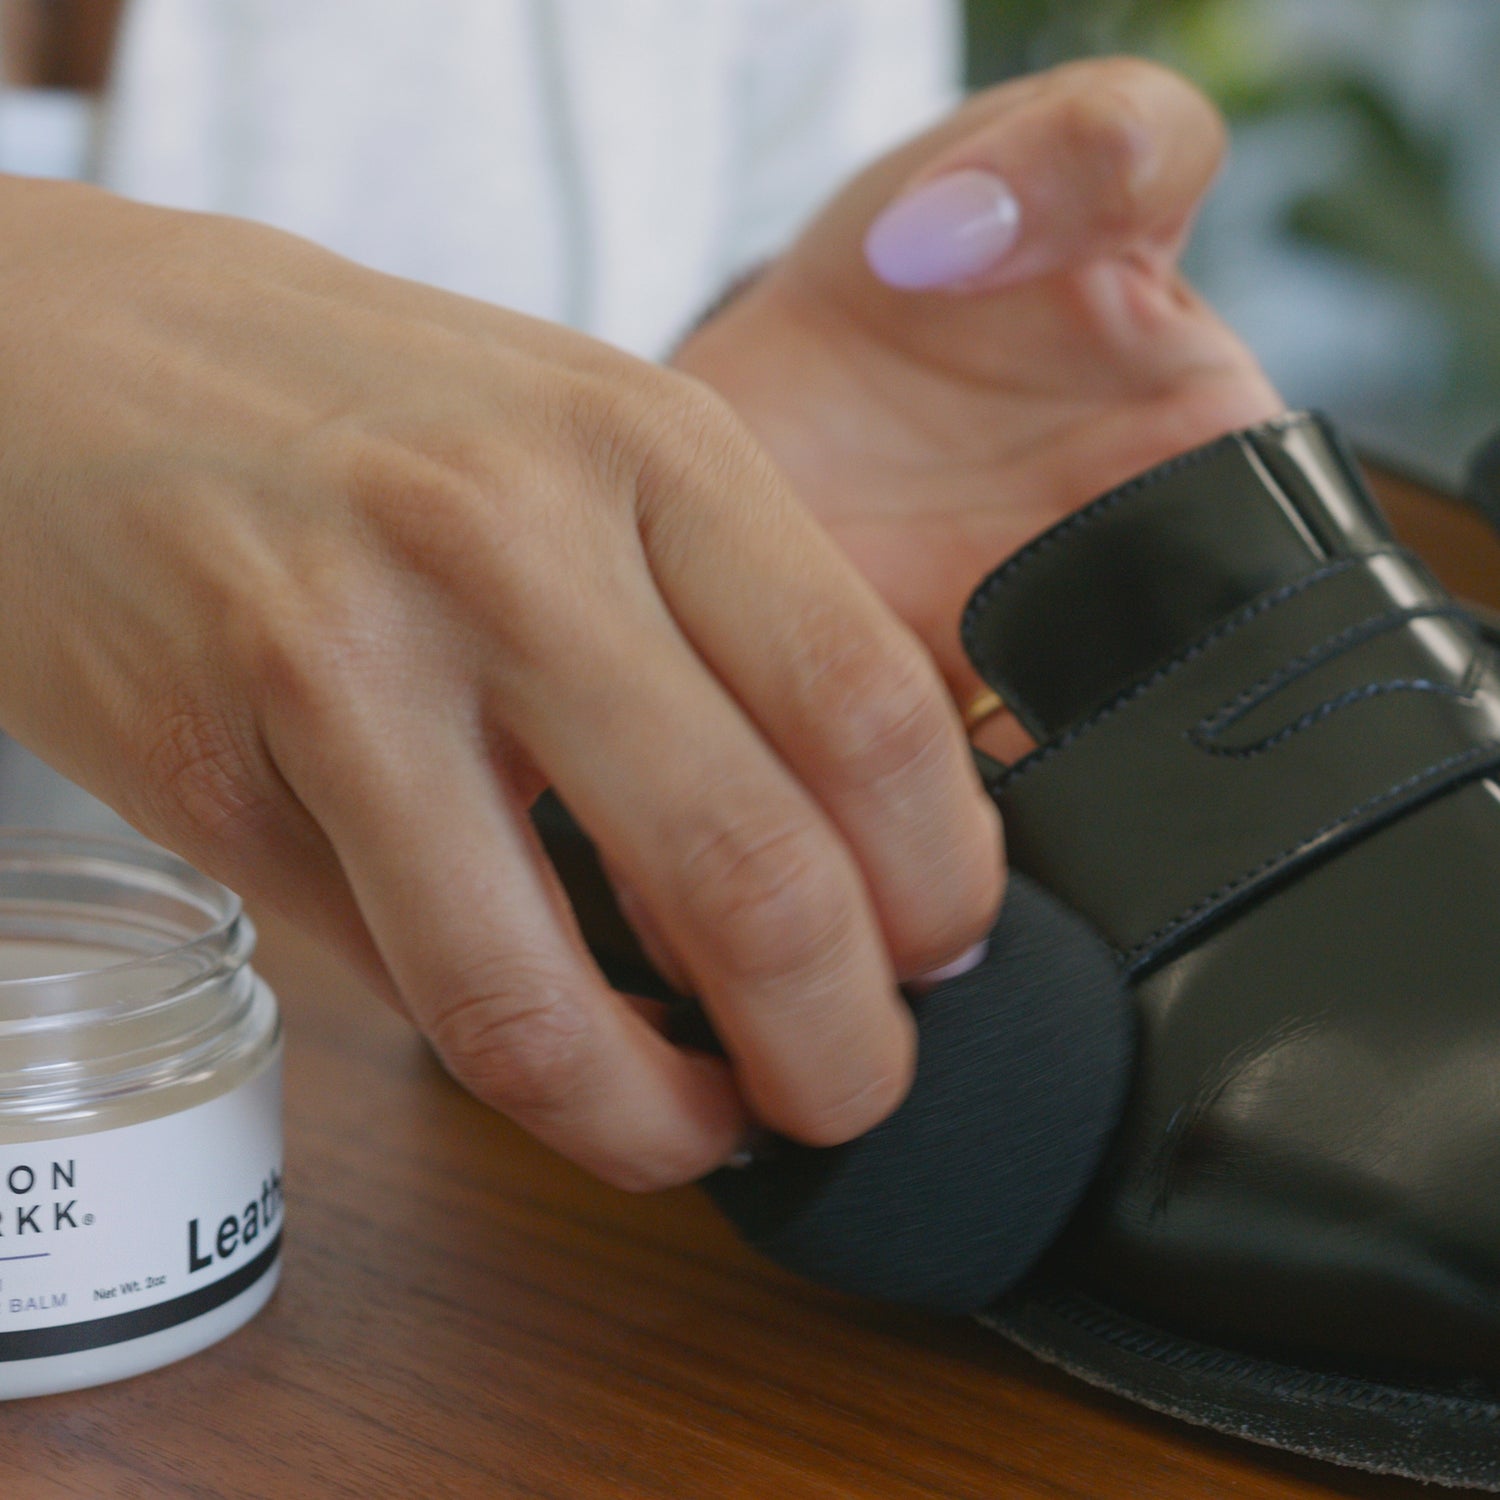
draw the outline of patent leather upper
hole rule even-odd
[[[968,652],[1040,742],[996,787],[1013,864],[1062,897],[1109,939],[1132,978],[1143,1027],[1136,1086],[1109,1163],[1080,1215],[1043,1270],[1103,1304],[1200,1341],[1327,1369],[1417,1372],[1434,1379],[1500,1376],[1500,752],[1500,671],[1478,631],[1421,564],[1399,548],[1330,429],[1301,415],[1227,438],[1140,477],[1048,532],[984,582],[965,616]]]

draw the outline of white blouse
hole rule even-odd
[[[954,0],[130,0],[104,116],[96,176],[104,185],[141,200],[241,215],[295,231],[364,263],[581,328],[639,353],[660,354],[734,275],[779,248],[814,207],[863,162],[948,109],[958,94],[958,18]]]

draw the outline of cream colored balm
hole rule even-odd
[[[0,829],[0,1399],[45,1394],[121,1379],[185,1357],[235,1331],[268,1301],[279,1275],[283,1211],[279,1020],[274,996],[249,966],[255,933],[234,895],[164,852],[142,845]]]

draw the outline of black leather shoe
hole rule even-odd
[[[1039,749],[996,779],[1011,861],[1103,933],[1129,977],[1142,1025],[1136,1080],[1121,1131],[1083,1209],[1025,1286],[983,1318],[1041,1357],[1124,1396],[1195,1422],[1318,1457],[1432,1481],[1500,1488],[1500,669],[1477,627],[1392,535],[1327,425],[1302,415],[1229,437],[1163,465],[1095,502],[1024,549],[980,586],[965,615],[965,643],[976,665],[1037,738]]]
[[[1466,612],[1396,542],[1335,436],[1321,420],[1300,415],[1226,438],[1149,471],[1055,527],[990,576],[966,611],[965,644],[978,669],[1031,730],[1040,748],[994,780],[1012,864],[1107,939],[1137,1009],[1139,1056],[1124,1118],[1080,1211],[1020,1288],[979,1314],[988,1325],[1084,1379],[1186,1420],[1325,1459],[1447,1484],[1500,1488],[1500,661]],[[607,974],[621,987],[667,995],[618,919],[583,838],[554,805],[538,820]]]

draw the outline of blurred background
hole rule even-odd
[[[1490,0],[965,0],[969,82],[976,86],[1085,54],[1139,52],[1178,67],[1212,95],[1232,122],[1230,164],[1200,224],[1188,262],[1195,281],[1252,344],[1291,403],[1324,407],[1341,419],[1365,451],[1451,486],[1482,435],[1500,425],[1500,89],[1500,5]],[[0,97],[0,169],[70,172],[87,156],[88,119],[71,84],[97,87],[107,73],[109,42],[120,0],[0,0],[0,55],[33,57],[31,89]]]
[[[1291,404],[1324,407],[1342,420],[1364,450],[1453,485],[1480,437],[1500,426],[1500,25],[1500,5],[1469,0],[967,0],[968,80],[976,86],[1082,55],[1128,50],[1176,66],[1208,92],[1231,120],[1232,156],[1196,233],[1187,266],[1195,282],[1254,347]]]

